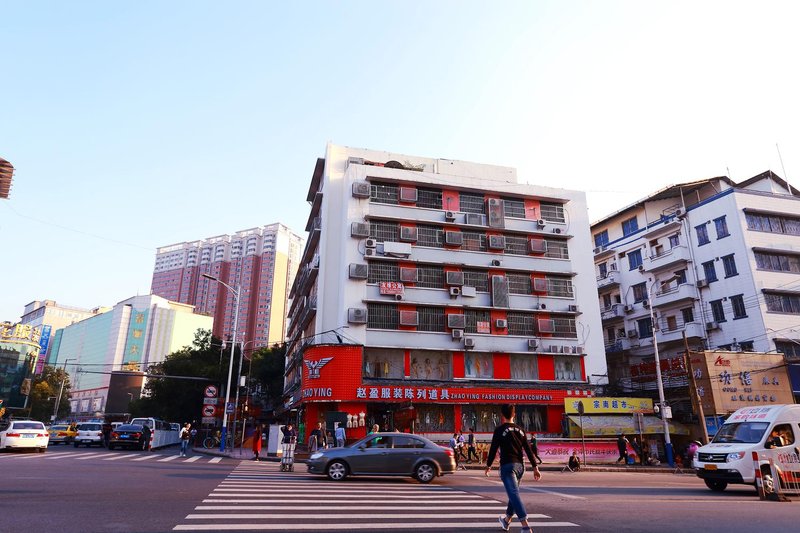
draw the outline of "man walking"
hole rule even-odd
[[[337,447],[344,447],[346,439],[345,429],[341,424],[337,422],[335,430],[335,436]]]
[[[627,448],[629,442],[624,434],[620,434],[617,443],[618,450],[619,454],[619,458],[617,459],[616,463],[623,462],[623,464],[627,464],[627,459],[628,455]]]
[[[191,425],[186,422],[180,433],[181,448],[180,457],[187,457],[188,446],[190,437],[190,431]]]
[[[526,436],[524,430],[514,423],[515,407],[510,404],[503,404],[501,408],[501,424],[494,431],[487,460],[485,475],[489,476],[492,463],[499,448],[500,454],[500,476],[506,491],[509,500],[505,515],[498,519],[503,530],[508,531],[514,515],[518,517],[522,526],[521,533],[531,533],[532,530],[527,521],[527,513],[519,494],[519,483],[525,471],[523,455],[523,450],[533,466],[534,480],[541,480],[541,475]]]
[[[468,463],[472,463],[472,457],[475,457],[476,462],[480,462],[476,452],[476,442],[474,432],[474,428],[470,426],[468,437]]]
[[[531,433],[530,446],[534,457],[535,457],[539,465],[543,462],[539,456],[538,451],[538,442],[537,437],[535,433]]]

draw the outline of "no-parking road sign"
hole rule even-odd
[[[213,398],[218,396],[218,391],[217,387],[213,385],[210,385],[205,388],[204,392],[204,396],[208,398]]]

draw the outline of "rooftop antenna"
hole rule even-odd
[[[796,194],[796,191],[793,191],[793,187],[789,183],[789,181],[782,158],[778,143],[776,143],[776,149],[778,153],[782,169],[783,176],[790,194]]]

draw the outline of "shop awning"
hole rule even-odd
[[[621,433],[628,434],[635,434],[640,433],[634,423],[633,416],[605,415],[588,415],[582,417],[584,436],[616,436]],[[663,423],[661,419],[651,415],[643,415],[644,426],[642,434],[663,434]],[[670,421],[669,426],[671,435],[689,435],[689,428],[680,423]],[[580,427],[581,418],[577,415],[568,415],[570,421],[576,428]]]

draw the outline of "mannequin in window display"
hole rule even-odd
[[[535,409],[533,412],[533,430],[539,432],[543,431],[541,413],[539,409]]]
[[[522,410],[520,418],[521,424],[523,428],[526,432],[528,432],[531,421],[530,415],[527,409],[523,410]]]
[[[424,371],[425,379],[427,380],[431,379],[432,375],[432,364],[430,359],[426,357],[424,365]]]
[[[391,362],[389,359],[385,359],[383,363],[383,377],[387,377],[386,378],[390,377],[391,366]]]
[[[410,378],[415,379],[419,379],[420,372],[419,363],[418,364],[417,358],[412,358],[410,365]]]
[[[439,379],[442,380],[447,379],[448,375],[447,370],[447,366],[445,362],[443,357],[439,357],[437,364]]]
[[[371,373],[371,361],[369,356],[366,356],[365,359],[364,368],[365,376],[368,377],[373,377]]]
[[[467,377],[471,377],[473,372],[472,369],[473,360],[472,359],[472,355],[468,353],[465,357],[465,374]]]

